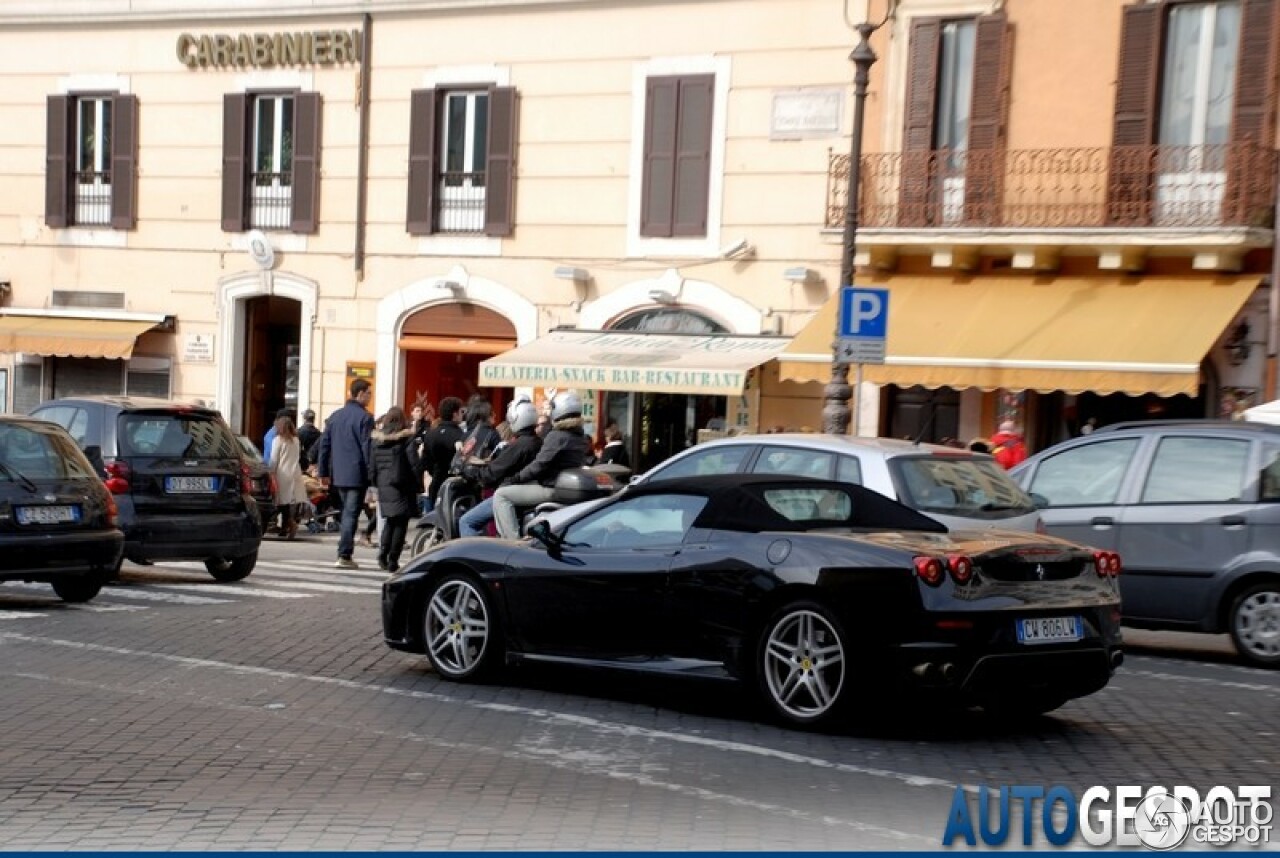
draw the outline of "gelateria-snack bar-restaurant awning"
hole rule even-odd
[[[960,278],[903,275],[872,285],[890,290],[885,363],[863,366],[865,382],[910,386],[1113,393],[1196,394],[1201,364],[1212,347],[1260,284],[1260,276],[1256,275],[1047,277],[1003,276]],[[838,305],[838,291],[779,356],[780,376],[788,381],[828,381]]]
[[[787,337],[730,335],[726,334],[669,334],[644,332],[559,329],[479,364],[479,385],[491,387],[546,387],[716,395],[737,395],[743,393],[750,370],[776,357],[791,340]]]

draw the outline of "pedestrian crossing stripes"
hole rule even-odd
[[[324,564],[301,561],[259,561],[250,577],[234,584],[213,581],[202,563],[168,562],[145,566],[126,564],[121,573],[121,580],[108,584],[92,602],[79,604],[62,603],[47,583],[7,582],[0,585],[0,621],[56,616],[71,611],[107,614],[147,610],[152,607],[225,605],[252,599],[290,600],[337,595],[377,597],[387,573],[377,570],[330,570]]]

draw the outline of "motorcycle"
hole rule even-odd
[[[584,502],[603,499],[622,489],[629,481],[631,469],[618,465],[607,464],[566,469],[557,475],[551,500],[524,511],[520,518],[522,534],[532,522],[553,511]],[[451,476],[443,484],[434,508],[417,522],[419,532],[412,543],[410,555],[416,556],[443,542],[458,538],[460,518],[477,504],[482,496],[479,484],[460,476]]]

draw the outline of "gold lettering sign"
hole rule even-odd
[[[177,39],[176,51],[179,61],[191,69],[226,67],[242,68],[249,67],[265,68],[300,65],[338,65],[359,62],[362,39],[360,30],[334,30],[296,33],[197,35],[183,32]]]

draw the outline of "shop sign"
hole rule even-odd
[[[192,70],[215,67],[262,68],[296,66],[328,66],[359,62],[362,39],[361,30],[322,30],[310,32],[245,33],[233,34],[202,34],[182,33],[177,37],[176,50],[178,60]]]

